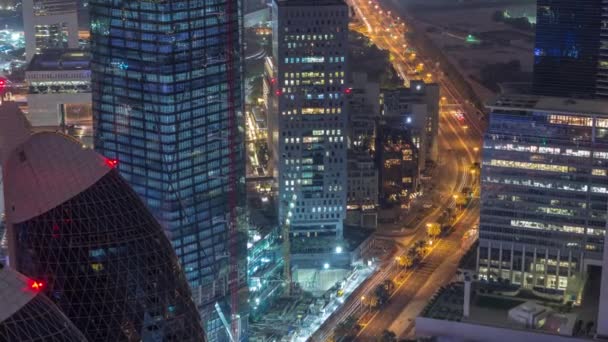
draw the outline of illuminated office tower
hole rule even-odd
[[[606,225],[606,204],[608,200],[608,112],[605,102],[592,100],[577,100],[549,97],[512,95],[500,97],[491,107],[490,122],[484,138],[481,195],[480,241],[478,267],[481,279],[505,279],[517,285],[550,294],[567,295],[568,300],[576,298],[590,266],[602,266]]]
[[[59,133],[43,132],[29,136],[28,128],[22,122],[0,127],[1,135],[11,134],[15,140],[9,141],[10,151],[2,149],[4,189],[9,246],[10,266],[41,284],[43,292],[55,303],[86,337],[88,341],[204,341],[202,325],[185,278],[171,245],[161,227],[139,198],[117,171],[115,160],[105,158],[93,151],[85,148],[75,139]]]
[[[22,1],[26,48],[26,57],[28,62],[32,59],[34,55],[46,49],[55,49],[78,48],[78,4],[76,0],[24,0]]]
[[[43,341],[54,342],[87,342],[86,338],[58,308],[55,304],[42,293],[46,284],[42,281],[30,279],[16,272],[0,263],[0,312],[0,341],[11,342]]]
[[[209,341],[226,341],[230,330],[246,338],[246,302],[236,301],[236,288],[246,290],[246,234],[236,222],[237,210],[244,202],[244,153],[242,105],[242,57],[240,1],[234,0],[210,1],[146,1],[122,0],[112,1],[93,0],[89,2],[91,18],[92,88],[95,136],[94,141],[95,149],[108,158],[118,160],[118,170],[160,222],[170,239],[183,267],[205,325]]]
[[[342,239],[343,223],[346,213],[347,149],[347,104],[344,96],[350,92],[346,82],[348,78],[348,27],[349,15],[348,6],[341,0],[276,0],[273,4],[273,72],[275,76],[270,82],[276,101],[275,109],[269,113],[269,131],[270,147],[273,157],[274,172],[278,182],[279,196],[279,221],[284,223],[287,218],[287,202],[293,202],[290,224],[291,251],[293,255],[325,253],[335,250]],[[299,262],[294,255],[292,263],[298,266],[313,267],[324,266],[328,261],[321,258]]]

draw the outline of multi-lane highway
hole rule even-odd
[[[399,16],[384,9],[381,3],[374,0],[348,0],[358,20],[350,27],[365,35],[377,46],[390,52],[393,65],[406,84],[412,79],[422,79],[427,82],[439,82],[442,97],[439,134],[440,160],[433,184],[438,195],[437,208],[420,219],[414,227],[415,234],[396,238],[401,246],[406,246],[418,240],[426,238],[425,224],[437,221],[444,209],[455,206],[456,198],[464,187],[475,188],[477,174],[470,172],[470,166],[478,161],[483,129],[482,113],[463,97],[452,83],[432,61],[431,56],[422,56],[423,51],[415,51],[406,39],[407,25]],[[331,334],[332,328],[355,312],[361,305],[361,299],[386,278],[397,279],[397,288],[390,300],[382,309],[374,313],[357,336],[357,341],[373,341],[386,329],[393,331],[400,337],[412,336],[414,319],[437,289],[450,280],[456,271],[459,260],[467,249],[471,240],[463,240],[464,233],[479,221],[479,204],[475,198],[461,213],[451,234],[435,242],[420,266],[410,271],[402,270],[394,264],[388,264],[351,297],[347,301],[340,312],[336,313],[310,340],[325,341]]]
[[[406,33],[409,27],[399,16],[384,9],[381,3],[371,0],[351,0],[350,4],[354,9],[360,21],[359,30],[380,48],[389,50],[394,68],[405,78],[416,78],[439,83],[441,91],[440,146],[443,163],[439,165],[438,185],[443,198],[450,197],[451,193],[457,196],[465,184],[472,188],[476,183],[473,179],[478,175],[468,173],[471,163],[477,162],[483,127],[478,110],[469,105],[468,99],[462,97],[452,83],[435,65],[430,56],[423,56],[424,51],[416,51],[416,47],[411,47],[406,39]],[[399,337],[408,337],[413,331],[413,322],[415,317],[438,288],[451,279],[457,267],[458,261],[468,247],[461,244],[462,238],[466,231],[478,222],[479,214],[478,202],[474,201],[464,211],[452,234],[439,241],[420,267],[406,274],[405,280],[395,292],[390,302],[377,313],[358,335],[358,341],[368,341],[378,336],[386,329],[394,331]],[[413,238],[404,238],[402,243],[407,243],[424,237],[424,229],[419,229]],[[454,205],[448,201],[444,206]]]

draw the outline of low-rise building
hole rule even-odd
[[[528,290],[519,290],[508,284],[487,284],[471,282],[470,278],[462,282],[452,283],[440,290],[427,305],[415,321],[415,332],[418,339],[432,338],[439,341],[475,341],[494,342],[517,341],[554,342],[580,342],[593,340],[595,324],[588,325],[596,320],[597,299],[576,307],[568,307],[561,302],[552,300],[536,295]]]
[[[28,90],[27,100],[28,104],[26,116],[35,130],[59,131],[73,136],[81,140],[86,146],[91,147],[93,131],[90,59],[90,53],[78,50],[47,50],[42,53],[34,55],[25,73]]]

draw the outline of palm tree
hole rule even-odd
[[[441,233],[441,226],[437,223],[430,223],[428,224],[427,225],[427,233],[430,238],[434,238],[440,235]]]
[[[394,282],[390,279],[385,279],[383,283],[384,287],[391,293],[394,288]]]
[[[357,324],[357,320],[354,316],[349,316],[343,321],[338,324],[334,332],[334,337],[335,335],[336,340],[338,340],[343,337],[349,336],[356,325]]]
[[[384,285],[385,284],[378,284],[375,289],[374,293],[377,298],[380,305],[384,304],[390,297],[390,294],[388,290]]]

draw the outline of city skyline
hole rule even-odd
[[[603,0],[464,0],[187,0],[133,1],[24,0],[0,2],[0,257],[0,295],[9,305],[0,305],[0,341],[62,340],[85,341],[188,341],[391,342],[437,340],[584,342],[608,339],[608,235],[608,103],[605,94],[606,5]]]

